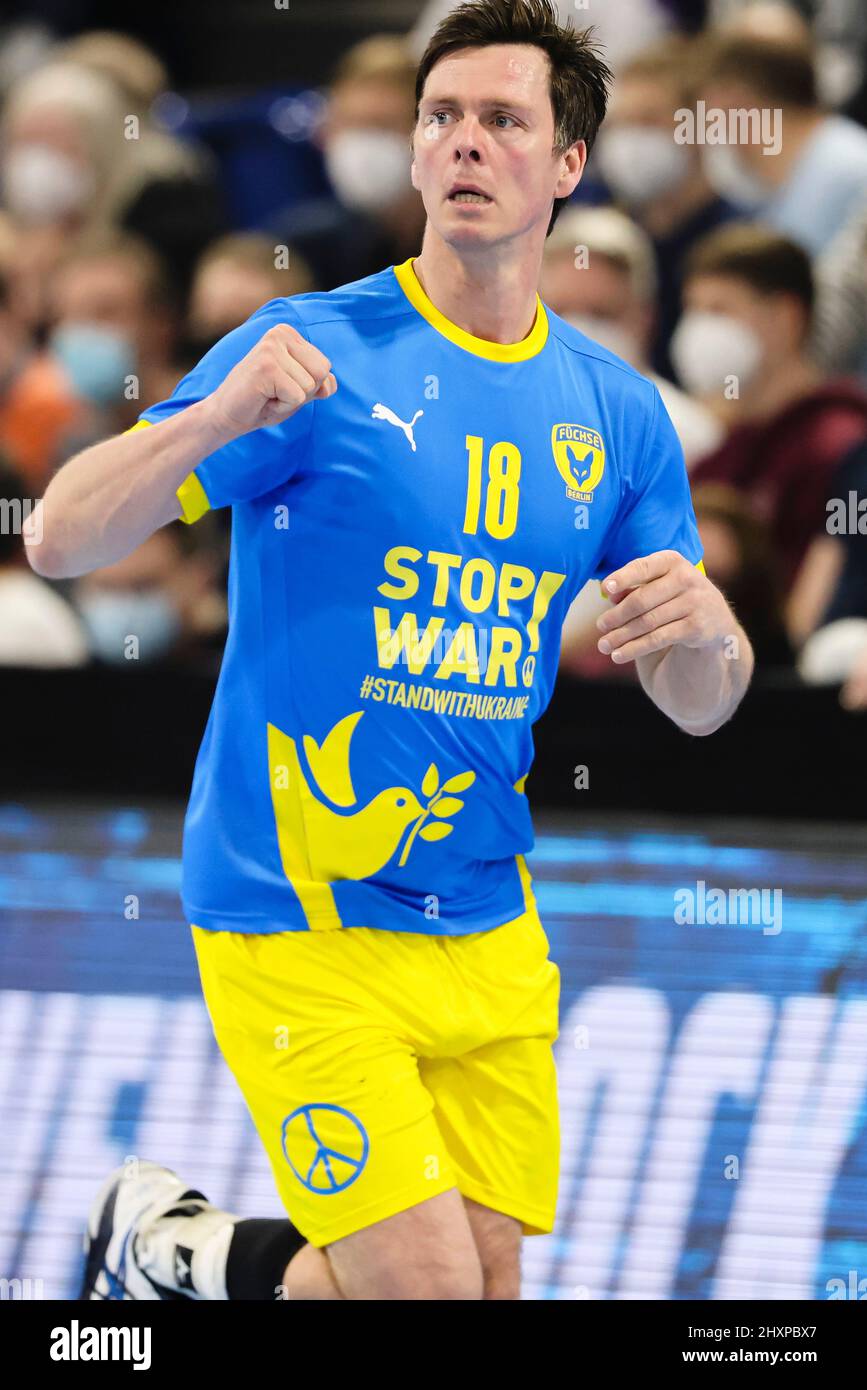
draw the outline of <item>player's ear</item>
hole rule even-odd
[[[587,146],[585,141],[582,139],[575,142],[561,157],[561,173],[555,194],[555,198],[571,196],[581,179],[587,160]]]

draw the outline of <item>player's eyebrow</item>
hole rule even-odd
[[[531,108],[508,98],[491,98],[479,103],[481,110],[494,109],[511,111],[526,118],[531,118],[533,113]],[[420,102],[420,107],[461,107],[461,102],[457,97],[426,97]]]

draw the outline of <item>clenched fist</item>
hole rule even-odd
[[[329,359],[290,324],[278,324],[266,332],[255,346],[232,370],[207,400],[217,430],[228,441],[262,427],[283,422],[311,401],[327,399],[338,390]]]

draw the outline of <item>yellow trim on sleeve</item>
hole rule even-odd
[[[451,342],[469,352],[493,361],[508,363],[524,361],[538,354],[548,339],[549,323],[543,302],[537,292],[537,312],[533,327],[526,338],[516,343],[500,344],[474,336],[449,320],[431,301],[422,287],[414,270],[414,256],[403,263],[393,267],[397,280],[410,303],[429,324]]]
[[[209,500],[203,486],[195,472],[192,472],[184,481],[177,490],[177,495],[183,510],[182,520],[187,524],[194,524],[207,512],[211,509]]]
[[[186,524],[193,524],[212,508],[203,486],[195,473],[192,471],[176,491],[182,510],[181,520]],[[141,419],[124,433],[133,432],[151,425],[155,423],[145,419]]]

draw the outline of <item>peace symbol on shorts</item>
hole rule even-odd
[[[305,1188],[318,1194],[339,1193],[358,1179],[367,1161],[370,1145],[367,1133],[359,1119],[348,1110],[334,1104],[314,1103],[300,1106],[285,1118],[282,1125],[281,1140],[284,1157],[295,1175]]]

